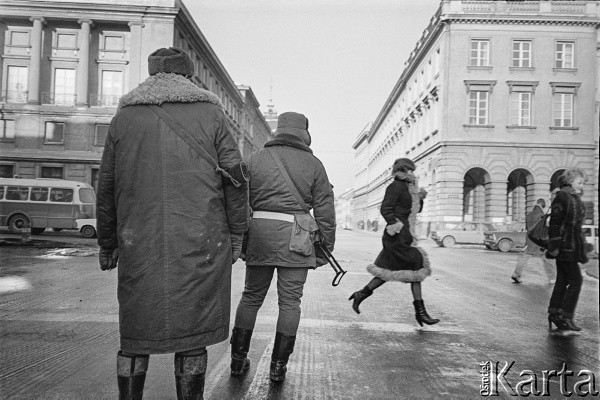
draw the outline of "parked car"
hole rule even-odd
[[[513,249],[525,247],[527,235],[526,227],[524,222],[515,222],[495,231],[488,231],[484,232],[484,243],[487,249],[498,250],[502,252],[507,252]]]
[[[452,247],[455,243],[464,244],[484,244],[484,231],[496,231],[499,229],[495,224],[487,222],[461,222],[459,223],[449,224],[436,230],[432,230],[430,237],[441,247]]]
[[[76,222],[77,228],[82,235],[86,238],[94,238],[97,236],[96,225],[96,219],[95,218],[91,219],[77,219]]]

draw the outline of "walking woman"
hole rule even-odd
[[[438,323],[440,319],[435,319],[429,316],[425,308],[421,293],[421,283],[431,272],[429,260],[424,250],[417,246],[416,229],[416,216],[421,210],[426,192],[418,188],[414,171],[416,167],[410,159],[400,158],[394,162],[392,173],[394,180],[386,189],[385,195],[381,205],[380,211],[387,223],[382,239],[383,248],[373,265],[368,265],[367,269],[374,277],[364,288],[352,294],[349,300],[353,300],[352,307],[356,313],[360,313],[359,304],[372,294],[375,289],[387,281],[397,281],[410,283],[413,296],[417,322],[421,325],[425,324],[432,325]]]
[[[557,273],[555,285],[550,300],[548,311],[549,328],[551,329],[553,324],[561,331],[577,332],[582,329],[573,322],[574,312],[578,301],[583,281],[579,263],[587,263],[586,242],[582,231],[585,209],[581,197],[586,179],[585,173],[580,168],[569,168],[559,178],[560,189],[552,203],[549,230],[550,243],[547,249],[546,257],[556,259]]]

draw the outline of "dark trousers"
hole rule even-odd
[[[245,287],[236,314],[234,327],[253,330],[258,312],[263,303],[269,289],[274,272],[277,268],[277,287],[279,312],[276,331],[291,336],[295,336],[298,328],[301,312],[300,307],[304,284],[307,278],[308,268],[302,268],[264,266],[246,266]]]
[[[578,262],[562,258],[556,258],[557,274],[556,280],[550,300],[549,309],[561,309],[563,314],[568,317],[572,317],[577,304],[581,289],[583,280],[580,268]]]

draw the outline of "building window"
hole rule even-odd
[[[531,41],[519,40],[513,41],[512,64],[513,67],[531,67],[531,48],[532,44]]]
[[[101,76],[101,105],[106,106],[117,106],[119,99],[122,95],[123,83],[123,75],[122,71],[103,70]]]
[[[27,101],[28,83],[28,66],[7,66],[7,79],[6,98],[7,102],[18,103],[23,103]]]
[[[124,50],[124,40],[122,36],[117,36],[107,35],[103,37],[103,50],[108,51],[120,51]]]
[[[570,68],[574,68],[574,42],[560,41],[556,42],[555,63],[555,68],[559,68],[563,69]]]
[[[91,185],[94,189],[96,192],[98,188],[98,180],[99,172],[99,168],[92,168],[91,171]]]
[[[50,122],[46,122],[45,129],[45,144],[60,144],[64,143],[64,138],[65,124],[61,122],[52,122],[48,121]]]
[[[0,164],[0,177],[5,178],[13,178],[15,174],[15,166],[11,164]]]
[[[75,84],[76,80],[75,69],[56,68],[54,75],[54,104],[61,105],[73,105],[75,102]]]
[[[69,50],[77,49],[77,37],[75,34],[59,33],[58,33],[56,37],[56,46],[58,49],[62,49]]]
[[[9,30],[6,34],[7,38],[5,49],[4,51],[6,55],[23,55],[28,56],[30,49],[30,40],[29,31],[25,30],[10,30],[10,27]]]
[[[489,40],[473,39],[470,45],[470,57],[469,66],[489,66],[490,42]]]
[[[10,46],[17,46],[28,47],[29,45],[29,32],[27,31],[11,31],[10,34]]]
[[[2,119],[1,121],[0,119],[0,141],[10,142],[15,140],[15,121],[13,120],[6,120]]]
[[[109,125],[107,124],[96,124],[95,128],[95,132],[94,145],[99,146],[104,146],[105,144],[106,138],[108,134]]]
[[[574,127],[574,94],[570,93],[553,93],[553,126],[558,127]]]
[[[474,90],[469,92],[468,99],[468,120],[470,125],[488,125],[489,105],[489,91],[476,91]]]
[[[41,169],[40,174],[41,172],[41,178],[62,179],[63,179],[63,167],[51,166],[42,166]]]
[[[532,99],[532,94],[527,92],[512,92],[510,96],[510,124],[518,126],[531,126]]]

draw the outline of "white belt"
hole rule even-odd
[[[294,220],[294,216],[295,215],[276,212],[264,211],[254,211],[252,215],[252,218],[268,219],[285,221],[289,222],[293,222]]]

